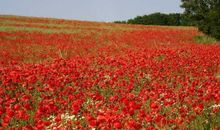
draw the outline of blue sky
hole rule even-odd
[[[7,14],[16,15],[29,16],[48,17],[57,18],[74,19],[78,20],[99,21],[107,21],[105,22],[120,20],[126,20],[134,17],[138,15],[150,14],[151,13],[156,12],[171,13],[176,12],[180,12],[184,11],[178,6],[181,4],[181,0],[0,0],[0,14]]]

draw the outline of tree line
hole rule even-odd
[[[160,13],[160,12],[147,15],[139,16],[136,17],[132,19],[130,19],[126,21],[115,21],[115,23],[134,24],[152,25],[181,26],[197,26],[199,30],[210,36],[214,37],[219,40],[220,40],[220,0],[181,0],[182,4],[181,5],[182,8],[184,8],[184,13],[172,13],[168,14]]]
[[[132,19],[130,19],[126,21],[115,21],[115,23],[121,23],[134,24],[151,25],[162,25],[179,26],[184,26],[192,24],[190,23],[185,15],[180,13],[174,13],[166,14],[158,12],[157,13],[153,13],[148,15],[138,16]]]

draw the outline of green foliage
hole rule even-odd
[[[126,24],[126,21],[114,21],[114,23],[122,24]]]
[[[220,112],[216,113],[214,113],[209,110],[205,110],[203,114],[199,115],[191,122],[190,123],[188,126],[189,129],[198,130],[211,130],[211,128],[217,128],[215,129],[219,130],[220,126],[219,121],[220,123]]]
[[[169,14],[165,17],[167,17],[167,24],[170,25],[177,26],[181,24],[181,14],[177,13],[171,13],[173,14]]]
[[[192,24],[198,26],[199,30],[211,36],[217,38],[215,39],[220,39],[220,1],[218,0],[182,0],[182,4],[181,7],[185,9],[185,11],[184,13],[186,17],[192,21]]]
[[[204,35],[206,36],[198,36],[194,37],[194,39],[196,42],[204,44],[217,43],[217,40],[215,38],[208,36]]]
[[[167,25],[168,23],[168,19],[166,14],[158,13],[153,13],[153,14],[141,16],[137,16],[136,18],[128,20],[128,23],[131,24],[137,24],[152,25]]]
[[[188,18],[189,17],[187,17],[183,14],[178,13],[174,13],[166,14],[157,12],[157,13],[150,14],[148,15],[138,16],[132,19],[130,19],[127,21],[115,21],[115,23],[122,23],[135,24],[152,25],[161,25],[176,26],[180,26],[191,25],[191,23]]]

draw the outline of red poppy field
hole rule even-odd
[[[220,129],[220,44],[216,43],[200,44],[195,41],[193,37],[204,35],[193,27],[177,27],[155,26],[126,25],[120,24],[76,21],[55,19],[11,16],[0,16],[0,130],[13,129],[23,130],[60,129],[113,130],[111,129],[136,130],[194,130],[211,129],[216,130]]]

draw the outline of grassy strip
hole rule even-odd
[[[5,26],[9,26],[15,24],[23,25],[23,26],[27,25],[38,26],[53,27],[66,28],[74,28],[91,29],[102,29],[119,30],[126,30],[124,31],[129,30],[127,31],[132,30],[136,30],[136,29],[132,27],[122,26],[117,24],[105,23],[97,23],[97,25],[96,26],[92,25],[85,25],[87,24],[83,25],[81,25],[83,24],[77,21],[71,21],[74,23],[56,23],[56,21],[52,22],[45,23],[37,22],[18,21],[8,20],[0,20],[0,24]]]
[[[215,39],[215,38],[205,35],[203,36],[195,36],[194,39],[197,43],[208,44],[218,43],[220,42]]]
[[[74,33],[78,33],[81,31],[79,30],[75,30],[77,29],[72,30],[68,29],[63,29],[59,30],[55,29],[46,29],[42,28],[28,27],[24,27],[8,26],[0,26],[0,31],[27,31],[32,32],[37,31],[35,32],[50,33],[66,33],[70,34]]]

